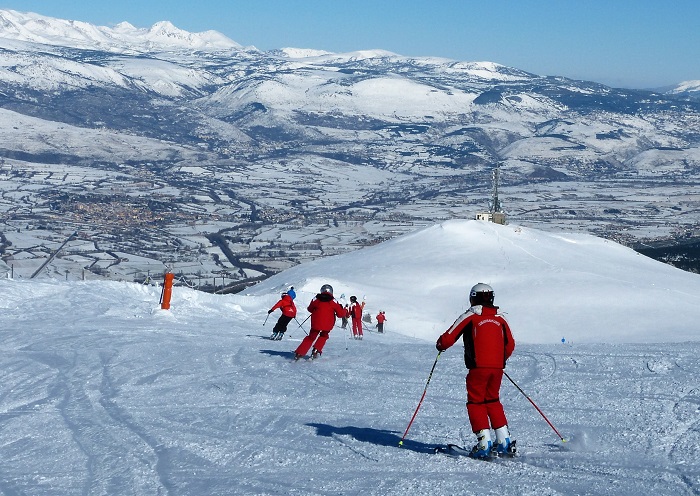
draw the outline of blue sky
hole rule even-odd
[[[688,80],[700,80],[700,0],[504,0],[198,0],[0,0],[0,8],[110,26],[125,20],[138,27],[148,27],[158,21],[167,20],[184,30],[195,32],[213,29],[246,46],[251,45],[263,50],[286,47],[311,48],[340,52],[380,48],[408,56],[437,56],[466,61],[492,61],[543,75],[555,75],[597,81],[614,86],[636,88],[660,87]]]

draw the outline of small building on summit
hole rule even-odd
[[[481,212],[476,214],[476,220],[487,221],[499,224],[506,225],[506,214],[503,212]]]
[[[488,212],[479,212],[476,216],[476,220],[486,221],[504,225],[506,224],[506,214],[503,212],[500,201],[498,197],[498,187],[500,172],[498,166],[493,172],[493,182],[492,197],[490,203]]]

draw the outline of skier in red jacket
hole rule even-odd
[[[281,294],[281,299],[268,311],[268,315],[277,309],[281,309],[282,314],[279,318],[273,329],[273,333],[270,338],[273,340],[281,340],[285,332],[286,332],[288,323],[296,316],[297,311],[292,296],[286,292]]]
[[[363,339],[362,313],[365,305],[364,301],[358,304],[356,296],[350,296],[350,302],[349,313],[351,317],[352,331],[354,339]]]
[[[515,441],[511,439],[504,410],[499,398],[500,388],[506,361],[514,351],[515,343],[508,323],[498,312],[498,307],[494,306],[494,291],[488,284],[479,283],[470,290],[470,308],[456,320],[452,326],[437,339],[436,348],[440,351],[448,350],[461,336],[464,342],[465,364],[469,370],[466,378],[467,400],[467,410],[472,430],[476,434],[478,442],[471,450],[470,456],[478,458],[489,457],[493,447],[498,454],[515,454]],[[492,444],[490,428],[495,429],[496,445]]]
[[[387,320],[384,311],[380,311],[376,316],[377,323],[376,327],[377,327],[379,333],[383,333],[384,331],[384,322]]]
[[[320,356],[331,331],[335,325],[336,317],[340,317],[347,316],[347,311],[334,299],[332,286],[328,284],[324,284],[321,288],[320,293],[315,296],[310,303],[307,309],[311,314],[311,328],[309,334],[303,339],[301,343],[295,351],[295,360],[305,356],[313,344],[312,358],[314,359]]]

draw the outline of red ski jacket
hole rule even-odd
[[[376,319],[378,323],[384,323],[386,319],[385,315],[383,313],[379,313],[378,315],[377,313]]]
[[[336,317],[348,317],[348,312],[335,300],[331,294],[327,293],[320,293],[311,301],[307,309],[311,314],[311,329],[321,331],[331,331],[335,325]]]
[[[465,364],[468,369],[479,368],[505,368],[506,361],[514,351],[515,343],[509,326],[505,319],[497,313],[498,307],[493,307],[477,305],[472,307],[458,318],[450,328],[437,339],[436,349],[443,351],[452,346],[461,335],[464,342]]]
[[[364,302],[360,303],[355,302],[351,303],[349,310],[349,315],[354,319],[361,319],[362,315],[363,307],[364,309],[365,302],[363,301]]]
[[[271,308],[271,312],[280,307],[283,315],[293,318],[296,317],[297,310],[293,301],[290,295],[284,294],[280,300]]]

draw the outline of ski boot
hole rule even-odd
[[[269,339],[272,340],[277,340],[277,337],[279,333],[276,331],[274,331],[270,337]]]
[[[469,454],[470,457],[475,458],[491,458],[492,442],[490,436],[490,429],[484,429],[476,432],[478,443],[474,445]]]
[[[495,430],[496,442],[493,447],[493,450],[497,456],[513,456],[516,452],[516,440],[511,440],[511,436],[507,425]]]
[[[321,357],[321,352],[317,350],[314,348],[312,352],[311,359],[314,360]]]
[[[280,331],[282,332],[278,332],[277,335],[276,340],[282,340],[282,339],[284,335],[284,331]]]

